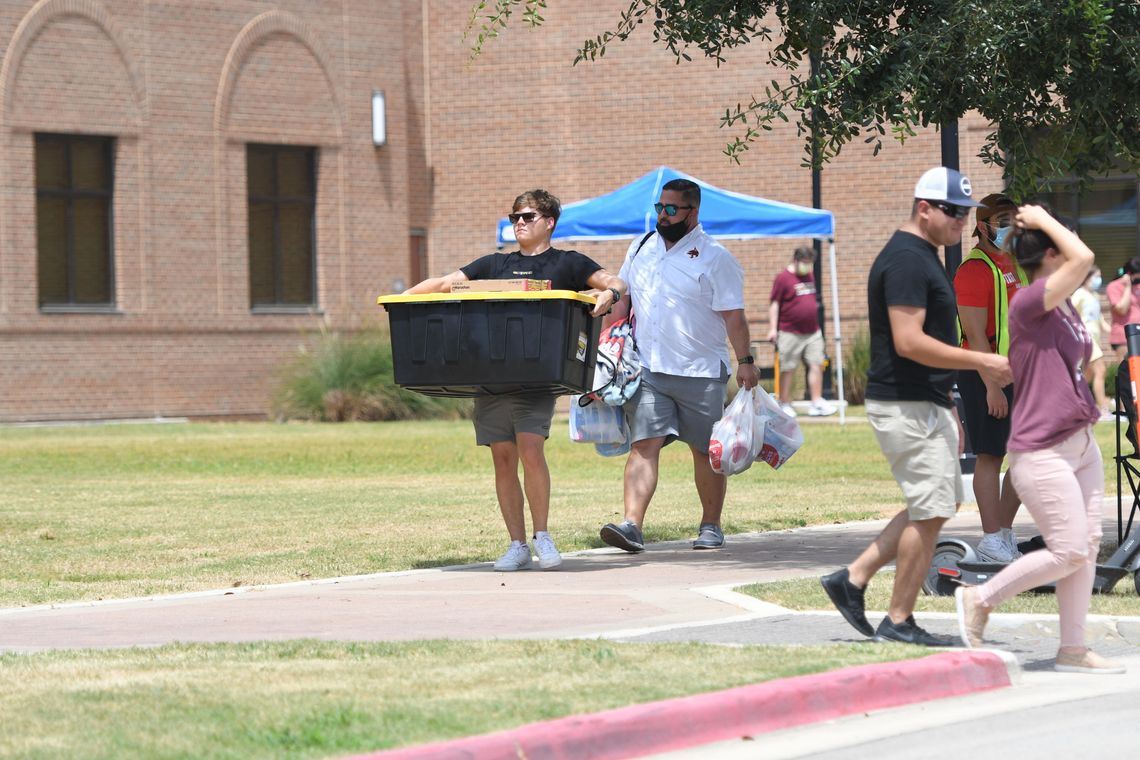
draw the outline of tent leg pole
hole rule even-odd
[[[841,332],[835,247],[834,238],[829,239],[830,279],[832,302],[833,326],[833,338],[835,346],[835,350],[837,373],[837,393],[839,405],[840,422],[841,426],[845,426],[845,399]]]

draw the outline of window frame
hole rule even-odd
[[[1080,182],[1076,178],[1066,177],[1052,181],[1038,197],[1044,200],[1051,201],[1064,198],[1069,208],[1054,208],[1059,215],[1072,221],[1076,228],[1078,234],[1082,234],[1082,199],[1088,193],[1096,189],[1098,183],[1131,183],[1136,197],[1140,200],[1140,174],[1118,172],[1090,178],[1082,190]],[[1116,274],[1116,265],[1125,263],[1134,257],[1140,256],[1140,213],[1139,211],[1134,229],[1134,250],[1121,262],[1101,260],[1102,252],[1093,250],[1098,259],[1096,263],[1102,270],[1103,281],[1106,283],[1112,280]]]
[[[317,201],[319,158],[319,148],[315,146],[248,142],[245,150],[246,174],[246,209],[247,270],[250,278],[247,295],[250,310],[252,314],[315,313],[320,312],[319,301],[317,246]],[[309,221],[309,303],[287,303],[282,300],[285,289],[285,271],[281,240],[281,208],[286,205],[303,205]],[[271,261],[274,302],[255,303],[253,276],[254,256],[252,240],[253,230],[251,215],[255,204],[271,207],[273,215],[273,238],[271,242]],[[311,195],[280,195],[278,157],[285,152],[296,152],[304,154]],[[254,195],[251,190],[250,157],[254,151],[268,152],[272,157],[272,195]]]
[[[46,314],[71,313],[118,313],[116,265],[114,244],[115,236],[115,162],[118,144],[117,136],[48,132],[34,132],[33,137],[33,179],[36,201],[36,223],[37,303],[39,311]],[[77,302],[77,257],[75,241],[76,233],[74,218],[76,201],[80,199],[100,199],[106,202],[106,287],[107,301],[84,303]],[[65,203],[64,274],[68,301],[45,303],[40,289],[39,276],[43,263],[40,247],[41,243],[38,226],[41,213],[40,202],[42,198],[62,199]],[[107,176],[106,188],[98,190],[88,189],[78,190],[74,188],[73,145],[78,142],[100,143]],[[39,152],[41,141],[61,141],[66,151],[67,188],[40,188],[38,179]]]

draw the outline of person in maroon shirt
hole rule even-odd
[[[1060,622],[1060,645],[1054,667],[1059,672],[1092,673],[1123,673],[1125,668],[1090,651],[1085,643],[1085,621],[1091,595],[1101,535],[1101,503],[1105,492],[1102,457],[1092,429],[1100,415],[1083,372],[1091,354],[1092,340],[1069,297],[1082,283],[1093,262],[1093,252],[1069,229],[1043,207],[1030,205],[1019,208],[1009,248],[1032,281],[1009,306],[1010,360],[1016,397],[1008,447],[1013,483],[1045,540],[1046,548],[1024,554],[983,585],[958,587],[956,601],[960,636],[967,647],[980,647],[990,611],[1020,592],[1055,582]]]
[[[808,388],[811,399],[809,416],[824,416],[836,413],[837,408],[822,398],[822,367],[825,349],[818,318],[816,286],[812,270],[815,254],[812,248],[800,247],[794,251],[793,262],[775,277],[770,295],[769,318],[770,328],[767,339],[778,347],[780,362],[780,379],[779,402],[784,411],[792,416],[797,415],[791,404],[795,370],[804,362],[808,367]]]

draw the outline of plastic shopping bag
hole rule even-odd
[[[611,406],[607,404],[595,404],[581,405],[582,396],[576,395],[570,398],[569,436],[571,441],[580,443],[607,444],[620,443],[628,439],[628,431],[626,427],[623,410],[620,406]]]
[[[774,397],[762,390],[758,390],[756,395],[761,409],[760,413],[766,423],[763,435],[763,443],[758,457],[777,470],[803,445],[804,439],[801,429],[795,419],[783,411]]]
[[[761,413],[762,409],[758,397],[767,395],[764,391],[754,389],[739,390],[724,412],[721,419],[714,425],[709,444],[709,461],[714,472],[725,475],[739,474],[750,468],[760,455],[764,440],[766,422]]]

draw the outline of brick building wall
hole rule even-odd
[[[353,329],[378,318],[375,297],[407,263],[407,236],[412,206],[422,219],[426,193],[423,159],[409,156],[409,144],[422,152],[422,35],[407,32],[419,26],[420,3],[360,0],[314,3],[302,0],[202,2],[195,0],[45,0],[0,3],[0,40],[5,41],[0,81],[0,181],[5,201],[0,209],[0,421],[153,416],[264,415],[279,366],[318,328]],[[39,132],[109,135],[116,138],[114,205],[115,310],[49,314],[38,307],[34,141]],[[250,309],[245,147],[248,142],[317,147],[316,309],[255,313]],[[377,149],[371,142],[371,94],[376,89],[387,94],[388,145]]]
[[[810,206],[810,173],[799,166],[803,148],[792,127],[778,127],[734,166],[721,152],[733,133],[719,127],[719,116],[772,79],[787,76],[764,67],[762,43],[736,52],[719,68],[702,58],[680,65],[642,29],[599,61],[570,66],[578,43],[613,25],[625,0],[550,3],[543,28],[531,31],[518,19],[474,61],[462,34],[473,0],[204,1],[196,0],[0,0],[0,189],[0,421],[265,414],[278,369],[319,328],[352,330],[385,319],[375,296],[405,287],[414,277],[446,273],[495,247],[495,225],[519,191],[543,186],[568,203],[605,193],[660,165],[669,165],[725,189]],[[51,313],[38,308],[34,140],[39,132],[115,136],[114,312]],[[248,142],[317,147],[316,310],[250,310],[245,147]],[[864,316],[864,277],[872,256],[908,212],[911,187],[922,170],[939,162],[938,136],[931,131],[873,156],[859,143],[823,172],[823,205],[836,214],[840,307],[847,337]],[[767,289],[799,240],[729,242],[746,269],[748,306],[756,337],[763,337]],[[1000,177],[974,159],[986,126],[968,118],[961,126],[962,165],[981,194],[999,188]],[[387,145],[372,146],[370,97],[383,90],[387,105]],[[611,242],[575,246],[616,271],[627,244]],[[422,232],[427,254],[425,271],[416,272],[414,250]]]

